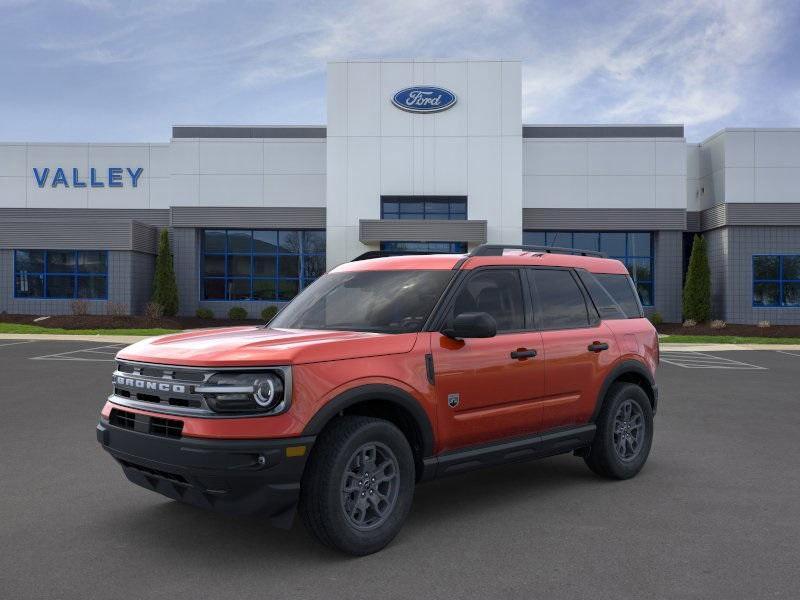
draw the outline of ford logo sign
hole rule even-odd
[[[416,86],[403,89],[395,93],[392,99],[392,103],[397,107],[406,111],[418,113],[431,113],[443,111],[450,108],[456,103],[457,99],[455,94],[447,89],[431,86]]]

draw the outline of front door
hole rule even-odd
[[[439,437],[444,451],[498,439],[502,437],[527,434],[539,431],[541,423],[541,409],[539,402],[544,394],[544,370],[541,333],[534,330],[528,290],[522,285],[521,272],[518,268],[486,268],[473,271],[458,290],[447,311],[446,324],[462,312],[487,312],[497,322],[497,336],[489,338],[454,340],[436,332],[431,333],[431,351],[434,363]]]

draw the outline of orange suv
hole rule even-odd
[[[394,538],[410,511],[415,483],[488,465],[574,452],[597,474],[614,479],[631,478],[642,468],[650,452],[658,395],[654,377],[659,356],[656,329],[645,319],[632,281],[622,263],[592,253],[546,247],[483,245],[466,255],[403,256],[356,261],[337,267],[305,290],[267,325],[200,330],[146,339],[119,352],[112,393],[104,407],[96,430],[99,443],[117,460],[129,480],[173,499],[234,514],[258,514],[288,528],[298,509],[309,530],[323,543],[358,556],[378,551]]]

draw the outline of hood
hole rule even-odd
[[[129,346],[118,353],[118,359],[173,365],[225,367],[230,366],[254,366],[302,364],[409,352],[413,347],[417,334],[386,334],[363,332],[312,330],[266,329],[260,326],[240,327],[196,330],[146,339]]]

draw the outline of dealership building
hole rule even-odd
[[[698,143],[685,141],[683,125],[539,125],[522,123],[521,62],[500,60],[363,60],[330,62],[327,71],[327,124],[323,126],[174,126],[169,143],[52,143],[0,142],[0,312],[34,314],[69,314],[74,298],[87,298],[91,312],[141,312],[150,298],[159,230],[170,230],[182,315],[207,307],[220,316],[241,305],[256,319],[265,306],[286,302],[326,270],[371,250],[464,252],[482,243],[553,245],[602,251],[628,265],[648,314],[657,312],[668,322],[680,321],[683,280],[694,233],[705,235],[711,268],[713,317],[734,323],[800,323],[800,129],[725,129]]]

